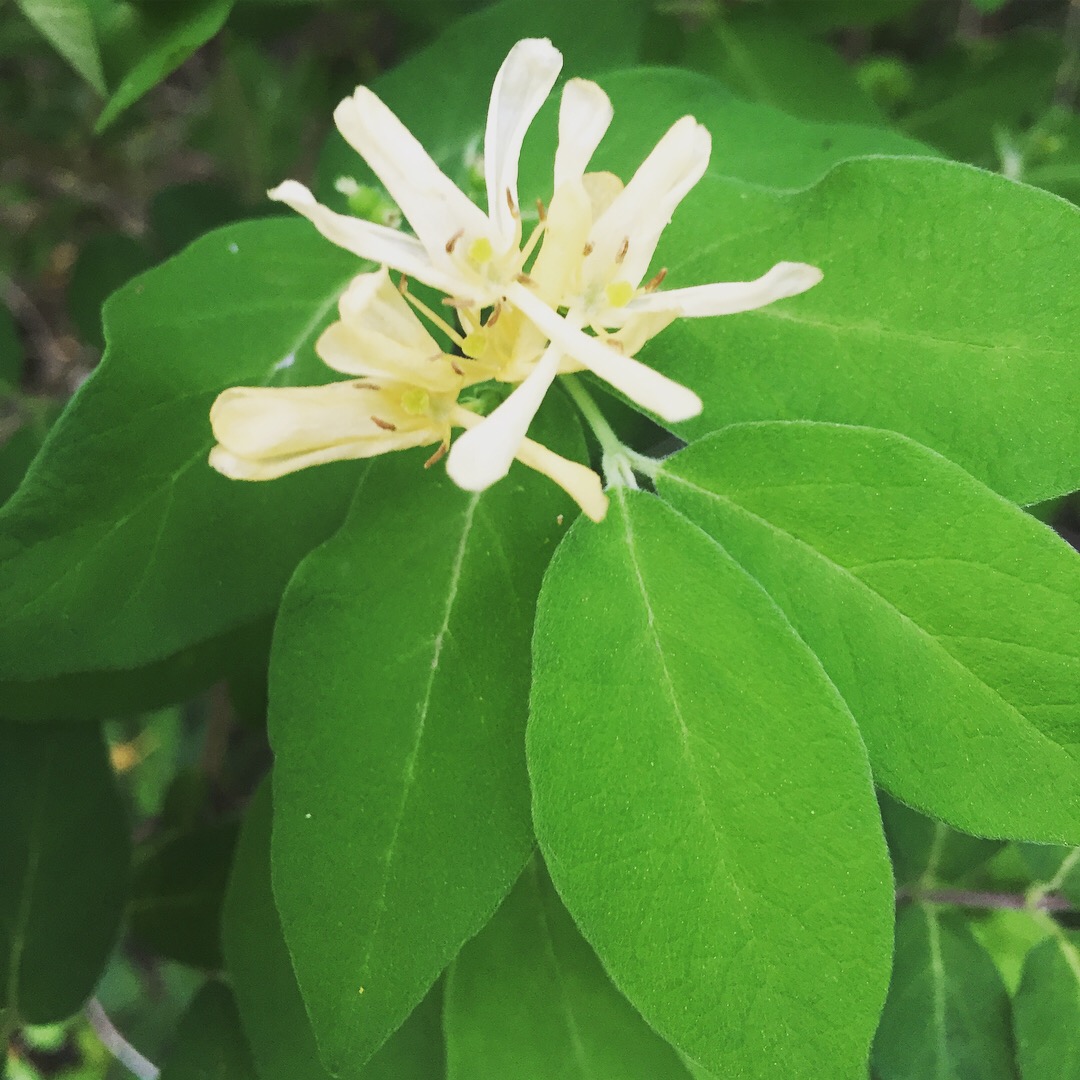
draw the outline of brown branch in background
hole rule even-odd
[[[1052,895],[1043,896],[1032,902],[1026,895],[1018,894],[956,889],[931,889],[927,890],[902,888],[896,892],[897,902],[921,902],[969,908],[1007,910],[1030,910],[1044,912],[1071,912],[1075,910],[1070,901],[1063,897]]]
[[[1071,0],[1066,18],[1063,34],[1064,58],[1057,74],[1053,101],[1054,105],[1071,110],[1076,108],[1078,93],[1080,89],[1080,0]]]

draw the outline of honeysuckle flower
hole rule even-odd
[[[325,330],[316,343],[316,352],[330,368],[354,378],[319,386],[230,388],[219,395],[211,410],[211,424],[218,444],[210,452],[210,465],[229,478],[254,481],[274,479],[305,468],[333,461],[366,458],[398,450],[438,444],[428,466],[443,456],[450,445],[453,427],[472,429],[484,419],[458,402],[462,389],[491,378],[492,370],[483,360],[444,353],[384,269],[356,277],[339,299],[340,319]],[[526,438],[517,446],[516,459],[560,484],[593,520],[601,520],[608,504],[599,477],[590,468],[560,456]]]

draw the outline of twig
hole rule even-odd
[[[139,1080],[156,1080],[160,1075],[160,1070],[133,1047],[127,1041],[113,1024],[96,998],[88,1002],[84,1010],[84,1015],[97,1036],[106,1049]]]
[[[1071,0],[1067,15],[1063,33],[1064,49],[1064,58],[1057,74],[1054,96],[1054,105],[1071,110],[1076,107],[1078,90],[1080,90],[1080,0]]]
[[[962,907],[1002,910],[1028,910],[1044,912],[1070,912],[1074,910],[1070,901],[1063,897],[1048,895],[1031,900],[1026,895],[954,889],[935,889],[923,890],[902,888],[896,891],[897,902],[913,901]]]

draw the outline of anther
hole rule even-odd
[[[450,365],[454,372],[460,376],[464,376],[465,372],[464,371],[455,359],[451,358]]]
[[[427,469],[433,466],[445,456],[449,448],[447,443],[443,441],[436,450],[425,462],[423,467]]]
[[[583,249],[583,256],[586,257],[591,254],[595,247],[594,243],[590,241],[591,242],[586,243]]]
[[[352,384],[356,390],[368,390],[377,392],[381,391],[381,387],[365,380],[363,381],[356,381]]]
[[[527,274],[522,272],[515,275],[515,280],[519,283],[526,286],[532,286],[535,284],[534,280]]]
[[[408,277],[404,273],[399,277],[398,288],[401,295],[406,295],[408,291]]]
[[[464,235],[465,229],[461,227],[446,243],[445,248],[446,254],[452,254],[457,243]]]
[[[547,212],[543,199],[538,197],[536,200],[536,204],[537,208],[539,221],[544,222],[547,216]]]
[[[660,285],[667,275],[668,270],[665,266],[653,278],[648,281],[644,287],[644,292],[652,292]]]
[[[623,262],[628,252],[629,246],[629,238],[625,237],[615,257],[615,262],[617,265]]]
[[[376,416],[372,415],[370,418],[375,425],[381,429],[389,431],[396,431],[397,429],[396,425],[390,422],[384,420]]]
[[[511,213],[515,218],[519,216],[519,212],[514,200],[514,198],[510,188],[508,186],[505,191],[506,200]]]
[[[497,301],[485,325],[486,328],[490,328],[494,326],[500,317],[502,310],[502,301]]]
[[[440,300],[443,305],[457,309],[468,309],[476,307],[476,303],[466,298],[448,297],[444,297]]]

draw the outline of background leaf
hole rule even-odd
[[[261,1080],[330,1080],[318,1057],[314,1036],[304,1007],[272,895],[270,870],[271,808],[270,784],[266,781],[256,795],[245,817],[224,909],[224,945],[230,976],[245,1031],[251,1045]],[[441,986],[437,986],[365,1067],[346,1061],[339,1076],[359,1080],[444,1080],[445,1068],[441,1020]]]
[[[198,993],[179,1025],[175,1044],[161,1071],[162,1080],[258,1080],[251,1054],[241,1029],[235,1001],[231,992],[221,983],[209,982]]]
[[[1080,937],[1059,929],[1057,933],[1031,950],[1024,964],[1022,980],[1014,1004],[1018,1064],[1022,1080],[1076,1080],[1080,1075]]]
[[[508,478],[480,496],[461,491],[440,471],[423,472],[424,451],[393,456],[373,465],[340,532],[302,563],[283,600],[272,653],[270,732],[275,755],[274,888],[295,969],[325,1064],[334,1073],[350,1062],[363,1064],[416,1006],[460,946],[484,925],[517,877],[532,847],[523,741],[528,697],[529,641],[540,576],[573,504],[549,480],[515,466]],[[565,407],[559,411],[561,438],[538,435],[545,444],[581,450],[580,434]]]
[[[969,932],[962,915],[922,905],[907,907],[898,916],[893,979],[873,1049],[872,1065],[880,1080],[925,1080],[929,1076],[945,1080],[1011,1080],[1017,1075],[1014,1063],[1009,999],[993,962]]]
[[[18,6],[25,15],[83,79],[102,95],[106,94],[105,79],[94,24],[85,0],[16,0]]]
[[[208,410],[218,391],[237,384],[323,382],[329,373],[311,352],[312,341],[333,313],[337,295],[361,264],[324,241],[304,221],[281,219],[240,224],[212,234],[116,294],[105,309],[109,349],[101,365],[73,399],[20,490],[0,512],[0,601],[6,613],[0,629],[0,679],[23,683],[135,668],[177,657],[172,693],[191,692],[206,676],[202,667],[220,651],[213,642],[271,614],[298,559],[338,525],[357,472],[352,464],[323,467],[267,484],[241,484],[217,475],[205,462],[211,444]],[[121,679],[107,676],[89,684],[99,698],[115,694],[125,705],[158,691],[151,681],[126,697]],[[72,692],[70,685],[58,700],[27,692],[23,707],[50,715]]]
[[[694,445],[665,463],[659,482],[661,492],[720,542],[769,592],[819,659],[859,723],[878,782],[897,797],[968,832],[1051,841],[1080,837],[1080,569],[1075,552],[1048,529],[939,456],[899,435],[868,429],[809,423],[765,423],[734,426]]]
[[[810,1078],[860,1076],[887,979],[893,891],[865,756],[850,716],[816,663],[771,602],[713,541],[654,497],[617,488],[605,522],[571,530],[544,580],[534,641],[534,679],[528,745],[536,830],[555,885],[619,988],[665,1038],[717,1076]]]
[[[816,187],[783,197],[705,177],[693,191],[662,238],[655,263],[671,268],[665,286],[752,278],[779,260],[804,260],[825,270],[825,281],[803,296],[748,313],[717,319],[682,319],[643,350],[642,359],[694,388],[705,400],[703,415],[679,428],[687,438],[745,420],[804,419],[866,425],[899,431],[939,451],[1015,502],[1032,503],[1080,488],[1080,415],[1071,403],[1080,396],[1080,368],[1073,361],[1080,344],[1080,312],[1072,299],[1080,284],[1080,210],[1049,195],[958,164],[909,158],[853,161],[840,164]]]
[[[11,1009],[26,1022],[39,1024],[61,1020],[76,1012],[91,994],[118,935],[127,884],[130,849],[128,822],[99,732],[86,726],[29,727],[0,724],[0,868],[0,1007]]]
[[[559,899],[542,864],[534,858],[488,926],[464,948],[451,967],[446,986],[445,1023],[448,1054],[448,1080],[504,1080],[510,1076],[536,1080],[689,1080],[687,1071],[671,1047],[661,1040],[617,991]]]

